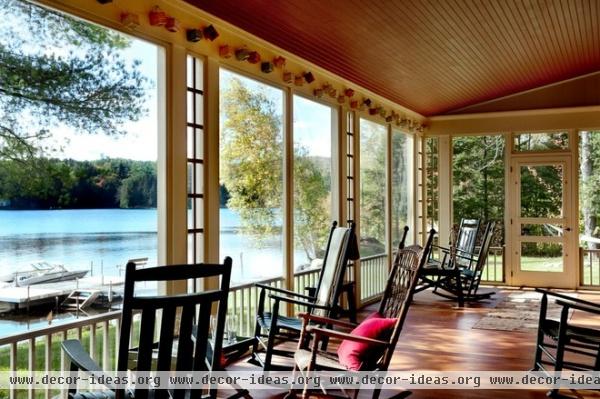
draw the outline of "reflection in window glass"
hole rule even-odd
[[[517,151],[542,151],[549,150],[568,149],[569,147],[568,132],[544,132],[540,133],[522,133],[514,135],[514,149]]]
[[[521,191],[520,195],[521,205],[521,217],[558,218],[562,217],[562,201],[563,189],[562,184],[564,171],[562,164],[556,164],[552,165],[527,165],[521,166]]]
[[[524,271],[549,272],[563,272],[563,251],[562,244],[558,243],[521,242],[521,264],[520,269]]]
[[[386,139],[387,127],[361,118],[360,123],[360,185],[359,189],[360,195],[360,235],[361,239],[360,248],[361,257],[385,253],[385,230],[386,164]]]
[[[399,131],[392,131],[392,185],[391,189],[392,193],[391,204],[392,230],[392,244],[395,249],[403,235],[403,230],[404,226],[414,226],[412,218],[413,211],[412,200],[413,185],[412,180],[412,137],[409,136]],[[408,233],[405,244],[413,244],[412,240],[413,234]]]
[[[283,203],[283,138],[282,131],[283,91],[225,70],[220,70],[220,196],[221,201],[220,218],[220,257],[231,256],[234,261],[232,283],[252,281],[282,275],[283,265],[282,213]]]
[[[293,126],[294,148],[294,262],[295,270],[321,266],[326,247],[329,230],[332,221],[331,214],[332,146],[332,124],[335,119],[333,108],[294,95],[294,122]]]

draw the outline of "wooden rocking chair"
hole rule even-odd
[[[435,231],[431,229],[424,249],[414,244],[399,250],[389,275],[383,297],[379,307],[377,316],[395,320],[391,334],[385,339],[375,339],[322,327],[322,325],[349,329],[357,326],[351,323],[307,313],[302,313],[303,325],[297,351],[294,356],[295,363],[293,381],[296,373],[306,374],[312,371],[324,370],[347,371],[347,367],[341,364],[339,358],[336,354],[320,349],[319,344],[324,339],[335,338],[353,342],[364,343],[373,347],[368,353],[369,359],[363,362],[359,371],[386,371],[389,366],[409,308],[417,281],[418,271],[422,268],[428,257]],[[373,391],[372,399],[378,399],[381,390],[381,386]],[[296,396],[296,391],[292,388],[286,398],[290,399]],[[409,396],[410,391],[403,391],[397,398]],[[306,397],[309,388],[305,385],[302,396]]]
[[[260,364],[266,372],[274,367],[280,369],[291,368],[272,364],[273,355],[288,357],[293,357],[294,352],[275,348],[276,341],[297,341],[302,327],[302,320],[295,317],[282,316],[279,312],[281,302],[305,306],[310,314],[314,314],[323,317],[336,317],[339,311],[338,302],[348,261],[359,257],[355,233],[355,224],[351,223],[350,227],[339,227],[335,221],[331,229],[318,286],[313,296],[301,294],[291,291],[262,284],[256,284],[261,290],[259,296],[254,339],[251,362]],[[267,311],[266,300],[273,300],[271,311]],[[265,350],[264,360],[259,353],[260,348]],[[267,291],[271,293],[267,298]]]

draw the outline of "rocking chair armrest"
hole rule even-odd
[[[316,303],[305,301],[303,301],[296,299],[278,295],[270,294],[269,297],[277,301],[282,301],[299,305],[311,307],[321,309],[328,310],[331,308],[330,307],[314,304]]]
[[[583,311],[600,315],[600,307],[596,306],[597,307],[594,307],[584,304],[577,303],[573,301],[558,299],[557,301],[556,299],[556,304],[565,307]]]
[[[474,258],[473,253],[459,248],[453,248],[456,252],[456,256],[461,257],[469,258],[470,259]],[[448,254],[451,252],[451,248],[437,245],[432,245],[433,248],[436,248],[440,250],[446,254]],[[461,254],[458,253],[463,253]]]
[[[302,294],[296,293],[296,292],[267,285],[260,283],[254,283],[255,287],[263,288],[264,289],[277,292],[282,293],[286,295],[299,297],[302,298],[309,300],[313,300],[315,298],[310,296]]]
[[[319,316],[311,314],[304,312],[298,314],[298,316],[306,321],[314,321],[320,324],[327,324],[350,328],[356,328],[357,324],[336,319],[326,318],[328,317]]]
[[[563,299],[570,302],[579,304],[587,306],[587,307],[600,309],[600,304],[585,300],[568,296],[569,295],[562,294],[545,289],[541,288],[536,288],[535,291],[552,296]]]
[[[388,342],[366,337],[351,334],[342,332],[320,327],[314,326],[307,326],[305,330],[309,333],[315,334],[315,338],[318,342],[321,336],[326,336],[331,338],[335,338],[368,344],[369,344],[386,346],[390,344]]]
[[[97,377],[105,374],[104,370],[92,359],[79,340],[72,339],[70,340],[66,340],[61,343],[62,349],[73,365],[75,365],[79,370],[96,375]],[[108,388],[112,390],[117,388],[111,384],[103,384]]]
[[[103,371],[101,367],[95,362],[84,348],[79,340],[72,339],[63,341],[61,345],[64,352],[73,364],[77,366],[79,370],[86,371]]]

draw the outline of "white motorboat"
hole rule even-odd
[[[87,270],[69,271],[64,266],[59,264],[53,265],[46,262],[39,262],[31,265],[29,268],[5,275],[0,277],[0,281],[11,282],[16,286],[25,286],[38,284],[74,280],[85,276],[88,272]]]

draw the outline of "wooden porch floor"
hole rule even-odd
[[[471,371],[488,370],[509,371],[528,370],[532,368],[535,342],[535,332],[510,332],[476,329],[472,328],[495,303],[516,290],[506,289],[498,289],[496,295],[491,300],[466,305],[464,309],[457,308],[456,303],[436,296],[426,291],[416,295],[395,352],[390,369],[395,370],[429,370],[452,371],[462,370]],[[506,390],[414,390],[411,399],[440,398],[478,398],[539,399],[546,398],[545,391]],[[249,387],[253,398],[280,398],[286,393],[266,390],[253,390]],[[583,324],[600,326],[600,318],[592,319],[584,318],[576,311],[573,317]],[[259,369],[246,362],[247,358],[229,366],[230,370]],[[580,298],[600,303],[600,293],[578,293]],[[376,304],[360,311],[359,320],[375,309]],[[390,398],[398,392],[390,390],[383,390],[380,398]],[[583,397],[600,398],[600,393],[585,392]],[[359,397],[364,398],[370,397],[370,392],[362,391]]]

